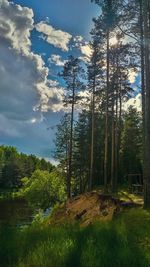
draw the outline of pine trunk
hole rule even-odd
[[[106,97],[106,103],[105,120],[105,146],[104,163],[104,184],[105,190],[107,190],[108,178],[108,112],[109,96],[109,69],[110,65],[109,56],[109,40],[110,36],[109,36],[110,34],[108,29],[107,34],[107,80]]]
[[[68,199],[71,198],[71,185],[72,169],[72,153],[73,137],[73,130],[74,114],[74,109],[75,93],[75,86],[73,86],[72,104],[71,115],[71,120],[70,124],[71,122],[70,135],[70,140],[69,153],[69,157],[68,172],[67,187],[67,193]]]
[[[149,19],[148,13],[149,1],[147,0],[143,0],[143,4],[144,24],[144,40],[145,60],[145,89],[146,93],[145,110],[145,138],[144,153],[145,157],[144,164],[144,207],[149,209],[150,207],[150,67],[149,56],[150,56],[149,41],[150,41],[149,34],[148,18]]]
[[[114,93],[112,97],[113,98],[112,103],[112,141],[111,156],[111,177],[112,191],[114,191],[114,185],[115,169],[115,127],[114,112]]]
[[[89,191],[93,190],[92,189],[93,174],[93,170],[94,156],[94,135],[95,117],[94,119],[95,115],[95,77],[94,79],[93,86],[92,95],[92,99],[91,103],[92,105],[91,104],[92,108],[91,106],[92,110],[92,121],[91,136],[91,149],[90,164],[90,172],[89,187]]]

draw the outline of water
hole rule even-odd
[[[32,220],[32,211],[25,200],[17,199],[15,200],[0,200],[0,224],[6,225],[19,226],[30,224]]]

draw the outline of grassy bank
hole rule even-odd
[[[79,225],[53,226],[36,224],[27,228],[21,229],[8,228],[6,227],[0,229],[0,262],[2,267],[81,267],[130,267],[150,267],[150,213],[146,212],[141,209],[137,210],[133,209],[126,212],[122,215],[111,222],[96,223],[93,225],[86,227],[79,227]]]

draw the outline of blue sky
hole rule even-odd
[[[33,9],[36,23],[42,20],[44,20],[47,16],[50,20],[50,22],[53,26],[66,31],[74,35],[81,35],[85,37],[86,39],[89,35],[89,32],[91,28],[92,22],[92,18],[98,14],[98,7],[89,0],[75,0],[77,1],[69,0],[44,0],[40,1],[32,0],[15,0],[14,2],[23,6],[27,6]]]
[[[85,59],[89,54],[87,43],[90,38],[89,33],[92,27],[92,18],[98,15],[99,11],[97,6],[91,3],[90,0],[44,0],[40,1],[34,0],[16,0],[12,1],[4,0],[0,0],[0,97],[0,144],[11,145],[15,146],[22,152],[35,154],[40,157],[52,159],[54,148],[54,131],[53,126],[57,125],[63,113],[62,101],[63,93],[62,85],[57,78],[57,74],[63,65],[69,54],[73,53],[79,55]]]
[[[90,37],[89,33],[92,27],[92,18],[97,16],[100,12],[99,7],[87,0],[44,0],[40,1],[36,0],[15,0],[11,1],[5,0],[0,0],[0,144],[11,145],[16,146],[19,151],[53,160],[55,131],[56,127],[64,113],[63,99],[64,95],[64,85],[58,75],[67,59],[68,55],[72,54],[80,57],[83,62],[87,62],[90,56],[91,51],[88,44]],[[130,73],[130,80],[137,94],[126,104],[126,109],[129,105],[134,104],[140,109],[141,103],[141,97],[136,88],[139,78],[132,70]]]

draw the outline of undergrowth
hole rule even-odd
[[[5,267],[150,267],[150,213],[140,209],[132,209],[125,212],[121,215],[110,222],[98,222],[87,227],[81,227],[78,225],[66,225],[54,226],[42,224],[36,224],[20,229],[5,226],[0,228],[0,266]]]

